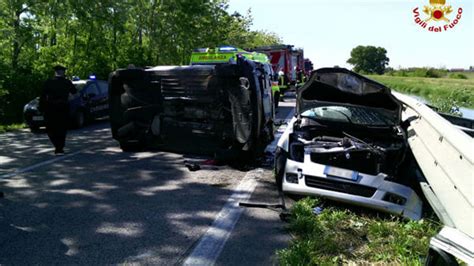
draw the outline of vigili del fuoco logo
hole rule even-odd
[[[460,7],[455,10],[454,11],[451,5],[446,5],[446,0],[429,0],[430,5],[424,6],[421,12],[418,6],[413,10],[414,18],[414,22],[422,28],[427,30],[431,32],[441,32],[450,30],[454,28],[459,22],[462,16],[463,9]]]

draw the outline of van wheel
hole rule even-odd
[[[80,111],[78,111],[75,115],[74,119],[75,121],[74,126],[77,128],[82,128],[84,125],[85,121],[85,117],[84,112]]]

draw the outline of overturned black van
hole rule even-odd
[[[239,56],[235,62],[213,65],[161,66],[145,69],[120,69],[110,74],[109,81],[110,119],[113,138],[117,140],[124,151],[131,151],[160,148],[184,152],[228,155],[229,154],[254,154],[267,142],[273,139],[274,106],[272,102],[271,75],[262,64]]]

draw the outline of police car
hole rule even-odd
[[[70,112],[70,126],[77,128],[83,127],[85,123],[97,118],[107,116],[109,111],[108,98],[108,82],[103,80],[98,80],[92,75],[86,80],[73,79],[72,81],[78,92],[76,94],[69,97]],[[45,119],[43,113],[38,109],[39,103],[39,97],[37,97],[24,106],[24,118],[26,123],[32,131],[36,131],[41,127],[45,126]]]

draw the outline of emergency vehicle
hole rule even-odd
[[[279,89],[283,92],[293,86],[296,86],[304,81],[304,54],[303,49],[298,49],[291,45],[273,45],[269,46],[264,46],[247,49],[250,51],[264,53],[268,56],[272,66],[274,72],[279,74]]]
[[[231,46],[221,46],[223,47],[211,48],[198,48],[193,51],[191,57],[190,65],[211,65],[227,63],[236,63],[237,56],[242,56],[250,60],[263,64],[267,72],[270,73],[270,78],[273,97],[273,104],[277,109],[280,98],[280,84],[278,80],[278,73],[273,71],[273,66],[270,62],[269,58],[265,53],[251,52],[238,48]]]
[[[109,111],[108,94],[108,83],[104,80],[98,80],[95,75],[90,75],[88,79],[82,80],[74,77],[72,82],[78,91],[77,94],[69,96],[69,116],[70,126],[74,128],[80,128],[89,122],[95,119],[107,116]],[[23,110],[25,122],[33,133],[37,131],[46,124],[43,112],[39,108],[39,96],[26,104]]]

